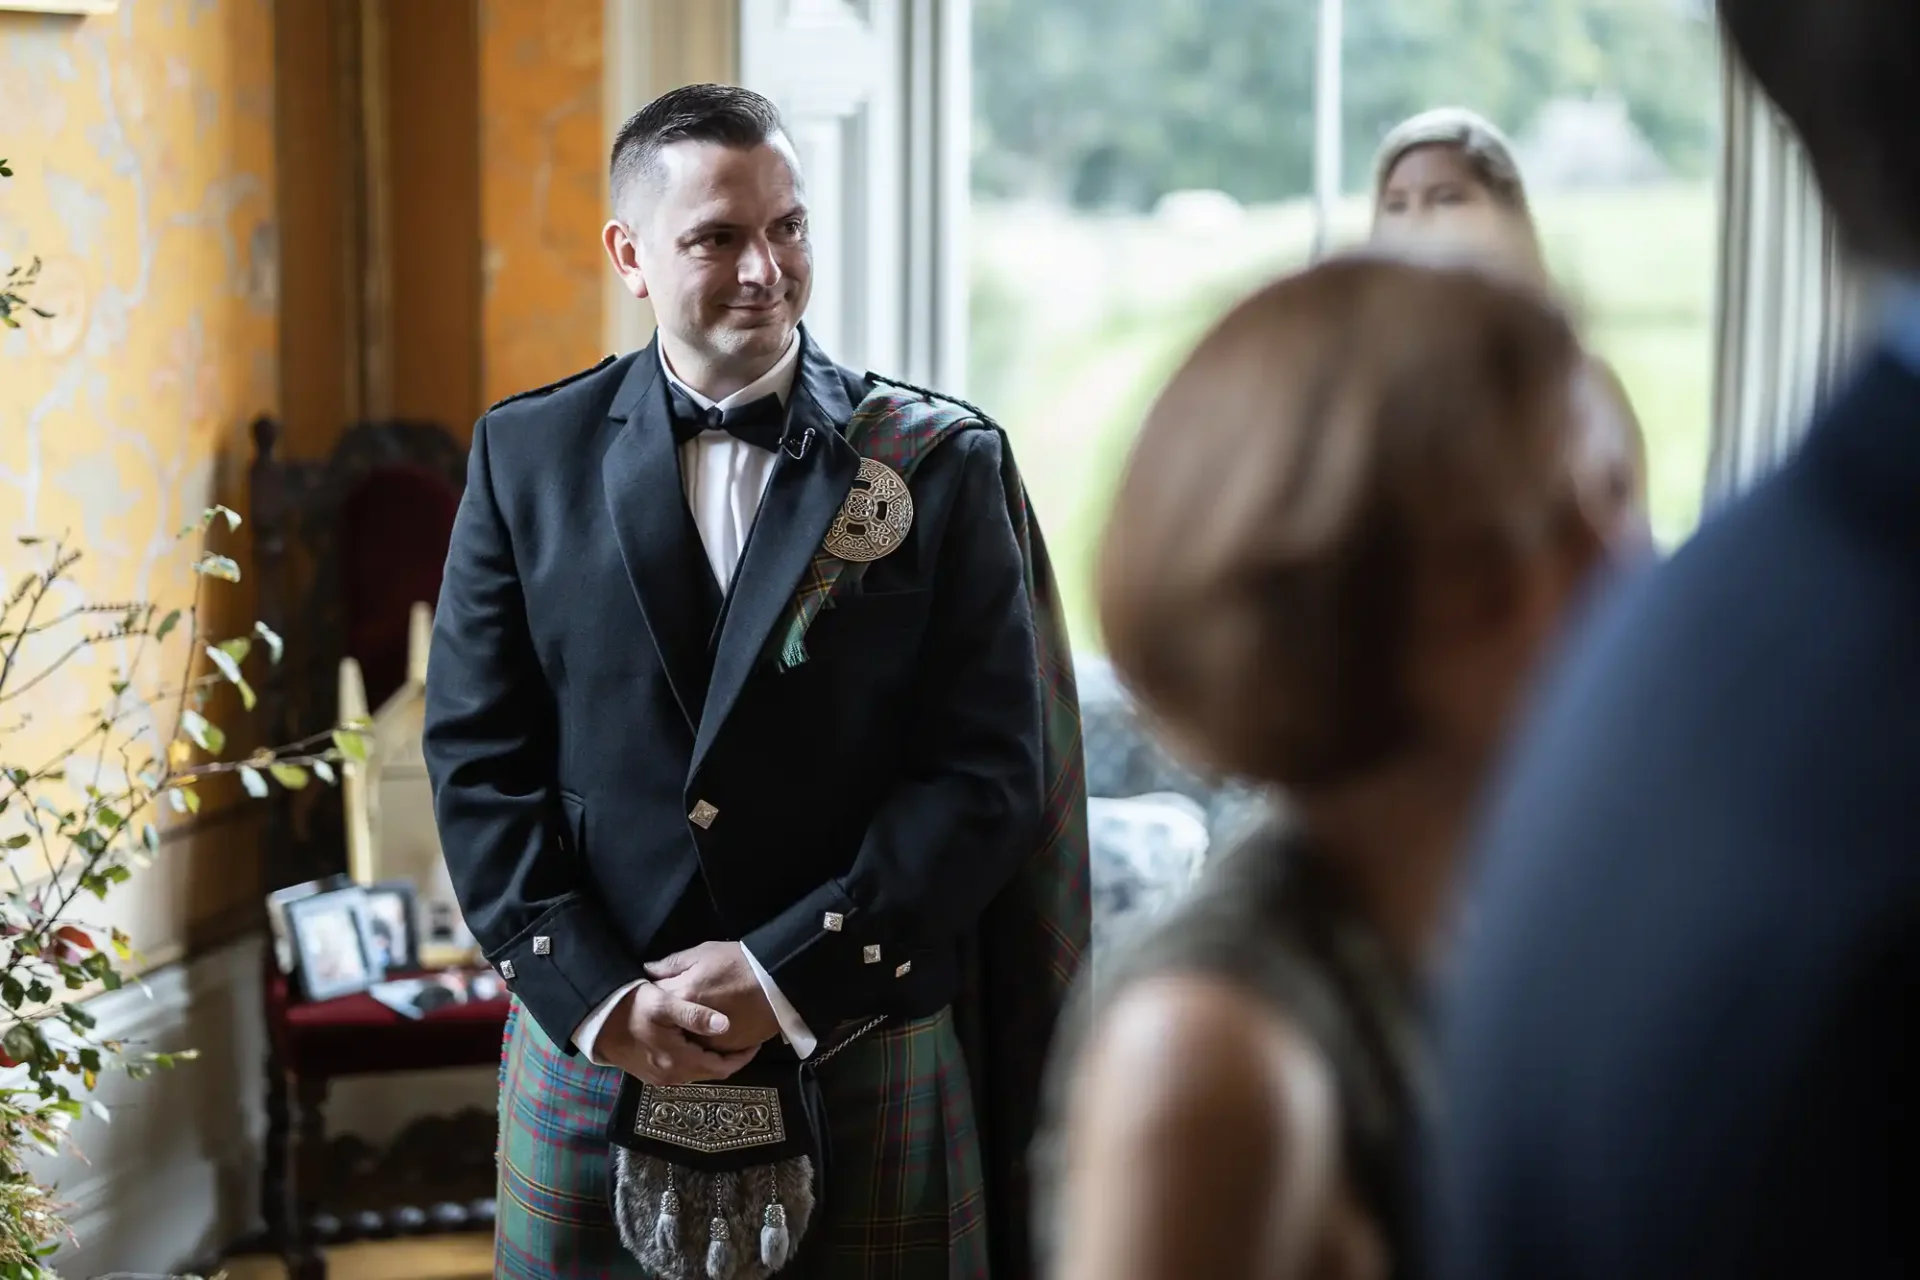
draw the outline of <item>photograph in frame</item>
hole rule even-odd
[[[296,971],[304,996],[311,1001],[321,1001],[361,992],[384,978],[384,971],[375,965],[377,948],[371,933],[365,888],[353,885],[301,898],[287,905],[287,919],[296,959]]]
[[[410,971],[419,968],[416,890],[412,881],[389,879],[366,888],[367,913],[376,964],[387,973]]]
[[[292,974],[297,966],[297,959],[287,923],[286,910],[290,903],[324,892],[348,886],[353,882],[344,873],[329,876],[279,889],[265,896],[270,936],[278,968],[282,974]]]

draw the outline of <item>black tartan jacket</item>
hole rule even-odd
[[[859,460],[841,434],[865,388],[859,376],[832,363],[804,334],[787,435],[816,434],[801,457],[782,451],[727,599],[715,584],[685,499],[660,360],[652,347],[495,406],[478,422],[436,617],[429,667],[424,745],[444,854],[467,921],[486,956],[554,1042],[572,1051],[571,1032],[592,1009],[666,951],[706,939],[664,936],[690,903],[728,939],[743,939],[816,1033],[869,1013],[921,1017],[951,1002],[958,982],[958,945],[1035,844],[1042,803],[1041,691],[1021,557],[1001,486],[998,432],[960,432],[924,460],[913,475],[914,523],[903,547],[879,561],[811,627],[805,665],[777,671],[769,638],[851,485]]]

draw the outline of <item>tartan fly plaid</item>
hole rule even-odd
[[[956,403],[937,401],[897,390],[893,384],[877,382],[871,373],[868,381],[876,385],[855,409],[844,435],[858,455],[884,464],[909,482],[919,462],[958,427],[984,425],[978,413]],[[834,589],[843,579],[851,585],[863,572],[866,564],[849,564],[822,549],[816,553],[774,633],[779,638],[778,663],[785,670],[806,662],[805,633],[822,608],[830,607]]]
[[[1034,1274],[1029,1155],[1036,1132],[1048,1048],[1091,942],[1092,917],[1086,785],[1080,711],[1069,639],[1050,557],[1010,445],[1001,433],[1001,477],[1007,512],[1023,556],[1043,697],[1044,808],[1036,848],[986,910],[965,947],[965,976],[954,1009],[962,1046],[971,1071],[985,1176],[994,1280],[1025,1280]],[[850,420],[846,436],[859,454],[885,463],[906,479],[932,449],[959,429],[1000,430],[987,415],[972,405],[869,373],[870,390]],[[782,665],[805,661],[804,632],[839,583],[855,581],[864,565],[849,565],[823,553],[816,556],[784,618]]]
[[[779,1274],[804,1280],[983,1280],[989,1276],[988,1224],[970,1081],[950,1010],[901,1026],[884,1025],[836,1055],[819,1076],[832,1146],[831,1179],[820,1218],[811,1225],[793,1262]],[[503,1052],[494,1273],[497,1277],[638,1280],[647,1274],[620,1243],[609,1206],[610,1162],[606,1131],[621,1073],[560,1051],[515,1001],[509,1016]]]

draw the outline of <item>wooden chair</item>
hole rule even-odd
[[[361,665],[367,697],[377,706],[406,678],[410,614],[415,600],[436,600],[454,515],[465,482],[466,450],[441,426],[415,422],[373,422],[350,427],[328,458],[309,460],[283,457],[277,422],[256,420],[250,482],[258,617],[286,639],[285,660],[265,678],[256,713],[265,741],[292,742],[337,724],[340,662],[350,655]],[[417,1021],[402,1017],[364,994],[311,1003],[298,998],[267,947],[264,1010],[269,1048],[266,1070],[268,1130],[261,1194],[269,1248],[282,1256],[294,1280],[318,1280],[325,1275],[319,1246],[332,1240],[418,1229],[490,1228],[490,1201],[471,1211],[430,1213],[417,1204],[351,1215],[344,1226],[319,1203],[326,1146],[324,1107],[330,1081],[348,1076],[497,1063],[507,998],[442,1008]],[[261,862],[268,892],[347,870],[341,795],[335,788],[311,787],[296,793],[276,788],[266,805]]]

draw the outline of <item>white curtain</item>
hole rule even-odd
[[[1723,150],[1720,181],[1722,231],[1716,330],[1718,341],[1712,444],[1707,483],[1709,504],[1717,504],[1764,474],[1791,452],[1817,407],[1849,365],[1871,314],[1870,282],[1843,254],[1810,166],[1790,126],[1728,49],[1723,56]]]

